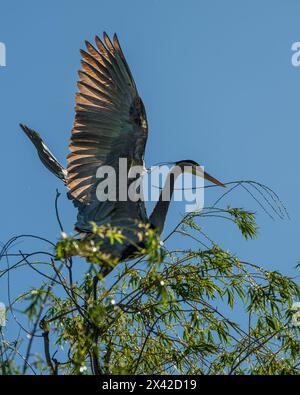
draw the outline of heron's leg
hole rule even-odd
[[[95,302],[98,299],[97,294],[97,286],[100,280],[104,279],[112,270],[113,268],[103,265],[98,272],[93,278],[92,283],[86,290],[86,300],[88,300],[92,294]]]
[[[102,276],[102,278],[105,278],[113,269],[112,267],[104,266],[102,266],[99,272],[100,276]]]
[[[102,374],[102,370],[99,363],[99,353],[98,344],[100,333],[99,334],[99,329],[96,324],[92,324],[91,326],[88,326],[88,330],[92,330],[94,341],[95,346],[93,348],[90,353],[91,359],[92,369],[95,375],[100,375]],[[92,283],[87,293],[87,298],[89,299],[91,295],[92,293],[94,302],[96,302],[98,298],[97,291],[97,286],[100,279],[100,278],[99,274],[95,274],[97,275],[94,275]]]
[[[97,291],[97,286],[100,280],[101,279],[102,279],[106,276],[111,272],[113,268],[107,266],[104,262],[99,271],[93,278],[93,280],[92,285],[89,290],[89,294],[88,299],[93,291],[93,296],[94,302],[96,302],[98,298]],[[102,370],[99,363],[99,357],[98,352],[99,354],[98,348],[97,350],[93,350],[91,354],[92,365],[94,373],[94,374],[98,375],[102,374]],[[97,346],[99,340],[100,334],[98,326],[94,326],[93,331],[94,338],[94,342]]]

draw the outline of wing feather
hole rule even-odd
[[[70,140],[67,173],[67,185],[69,189],[69,197],[80,203],[83,212],[89,212],[88,206],[91,202],[95,211],[96,188],[99,181],[96,177],[99,166],[108,165],[114,166],[118,175],[118,158],[127,158],[129,169],[131,163],[142,165],[147,136],[147,121],[144,107],[138,93],[135,83],[116,35],[110,40],[105,32],[102,41],[99,37],[95,37],[95,46],[86,41],[86,50],[80,50],[82,58],[81,64],[82,68],[79,72],[78,91],[75,97],[75,119]],[[113,212],[113,207],[103,210],[103,214]],[[101,201],[97,210],[97,214],[101,219]],[[103,207],[109,205],[106,201]],[[120,204],[117,211],[121,210]]]

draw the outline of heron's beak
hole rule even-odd
[[[193,173],[197,176],[199,176],[219,186],[226,187],[225,185],[210,175],[204,171],[203,170],[200,166],[196,166],[198,167],[195,167],[195,173]]]

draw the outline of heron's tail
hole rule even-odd
[[[56,176],[65,182],[66,182],[66,171],[44,143],[38,133],[24,125],[20,123],[20,126],[25,133],[34,145],[36,149],[41,161],[46,167],[49,170]]]

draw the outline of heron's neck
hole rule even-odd
[[[149,219],[151,224],[155,227],[159,234],[161,234],[163,230],[167,214],[172,197],[174,191],[174,187],[176,179],[181,173],[174,173],[170,171],[167,177],[166,181],[162,190],[158,201],[154,208],[152,213]]]

